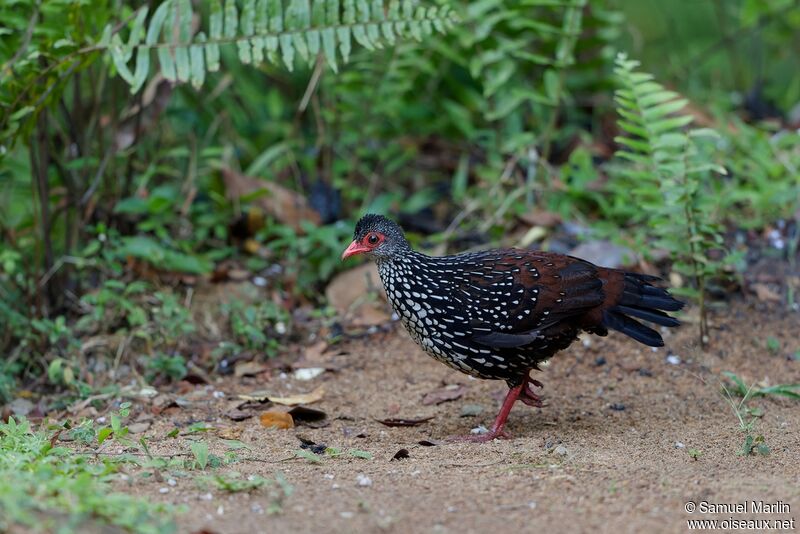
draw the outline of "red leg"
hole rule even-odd
[[[527,382],[523,382],[522,384],[510,389],[494,422],[489,430],[486,434],[463,436],[458,436],[450,439],[457,441],[482,442],[492,441],[496,438],[510,438],[509,434],[503,430],[505,424],[508,416],[514,404],[524,390],[527,386]]]

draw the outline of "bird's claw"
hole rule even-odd
[[[543,399],[531,390],[531,385],[543,389],[543,385],[540,381],[530,378],[529,377],[518,399],[529,406],[542,408],[544,406]]]

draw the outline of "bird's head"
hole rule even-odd
[[[355,228],[353,241],[342,254],[342,260],[355,255],[364,254],[375,259],[389,259],[399,254],[409,251],[410,247],[401,229],[396,223],[381,215],[366,214],[358,222]]]

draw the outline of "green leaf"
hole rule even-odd
[[[312,452],[305,449],[299,449],[295,451],[296,457],[305,459],[313,463],[321,463],[322,459],[316,454]]]
[[[370,453],[366,451],[355,449],[351,449],[350,451],[349,449],[349,454],[354,457],[363,459],[372,460],[374,456]]]
[[[140,47],[137,49],[136,66],[132,81],[130,83],[131,85],[130,90],[131,94],[135,94],[143,85],[147,78],[150,67],[150,50],[146,47]]]
[[[105,426],[100,429],[97,434],[97,438],[98,444],[102,445],[105,440],[111,435],[113,431],[110,427]]]
[[[202,42],[203,44],[206,40],[204,35],[201,31],[197,36],[196,41],[201,44],[192,45],[189,50],[189,55],[191,75],[191,82],[194,88],[199,90],[203,86],[205,79],[205,67]]]
[[[154,13],[150,21],[145,40],[145,45],[152,46],[158,42],[158,38],[162,31],[163,26],[167,16],[169,14],[171,6],[173,0],[166,0],[162,3],[161,3]]]
[[[128,84],[132,84],[134,80],[134,76],[130,71],[127,65],[127,61],[125,57],[125,47],[118,35],[114,35],[109,50],[111,54],[113,62],[116,68],[118,73]]]
[[[175,54],[175,62],[178,82],[189,82],[191,70],[188,47],[180,46],[175,48],[174,52]]]
[[[161,69],[162,74],[166,80],[173,82],[177,79],[174,60],[170,50],[168,47],[159,47],[157,50],[157,54]]]
[[[208,464],[209,458],[209,453],[208,444],[204,441],[198,441],[191,444],[190,447],[192,453],[194,457],[194,463],[195,467],[199,467],[201,470],[205,470]]]
[[[334,72],[338,72],[338,67],[336,59],[336,41],[335,30],[331,28],[327,28],[321,32],[323,52],[325,58],[331,68]]]
[[[238,14],[237,8],[235,0],[226,0],[224,10],[224,21],[223,36],[227,39],[233,39],[237,36]]]

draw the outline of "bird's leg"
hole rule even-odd
[[[540,396],[533,392],[531,385],[541,389],[543,388],[543,384],[539,381],[526,376],[523,389],[520,395],[519,400],[530,406],[537,407],[543,407],[544,405]]]
[[[527,382],[523,382],[517,386],[510,388],[499,412],[494,422],[488,432],[484,434],[464,436],[458,436],[450,439],[456,441],[485,442],[500,438],[508,439],[512,436],[502,429],[506,422],[508,416],[515,402],[519,399],[521,394],[527,386]]]

